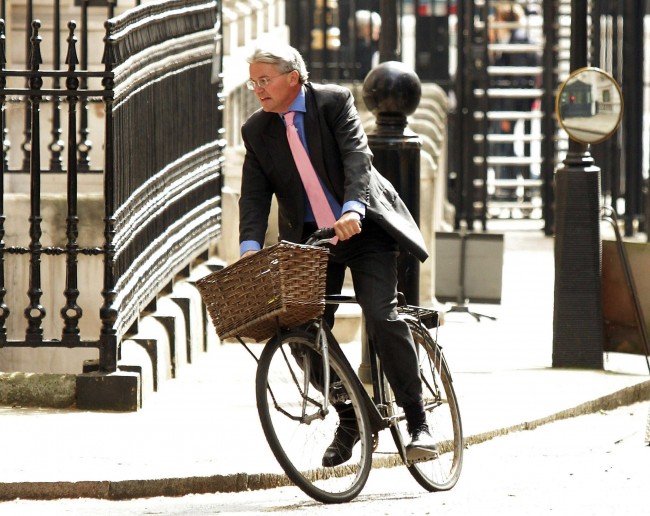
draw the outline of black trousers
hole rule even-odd
[[[346,269],[350,269],[356,296],[365,318],[367,334],[379,356],[387,378],[395,394],[398,405],[405,406],[419,402],[422,398],[422,388],[416,349],[408,325],[397,316],[397,258],[399,254],[397,243],[380,227],[368,220],[364,220],[362,232],[348,240],[331,247],[331,253],[328,265],[326,290],[328,294],[340,294],[344,282]],[[324,319],[333,328],[336,305],[327,305]],[[304,233],[307,237],[314,229],[313,225],[306,224]]]

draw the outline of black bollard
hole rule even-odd
[[[572,150],[566,157],[563,167],[556,172],[556,226],[555,249],[555,281],[553,351],[552,367],[580,367],[603,369],[603,329],[601,265],[600,210],[600,169],[594,165],[594,161],[583,145],[571,141]]]
[[[367,108],[376,116],[376,126],[374,132],[368,134],[369,146],[374,155],[373,163],[377,170],[391,182],[406,204],[415,221],[419,224],[420,202],[420,150],[423,142],[414,132],[407,128],[407,116],[413,113],[419,104],[421,97],[421,84],[418,76],[403,63],[395,61],[385,61],[370,71],[363,84],[363,98]],[[399,258],[398,281],[398,289],[404,293],[409,304],[419,304],[419,260],[410,254],[402,253]]]
[[[368,134],[369,146],[374,155],[373,164],[378,171],[391,182],[403,200],[418,225],[420,209],[420,150],[423,142],[415,133],[407,128],[407,116],[413,113],[419,104],[421,96],[421,84],[417,75],[400,61],[386,61],[371,70],[365,78],[363,86],[363,98],[366,105],[376,118],[376,124],[374,132]],[[409,304],[419,305],[419,260],[408,253],[401,253],[398,262],[398,290],[404,294]],[[367,341],[364,323],[362,338],[362,357],[358,372],[359,376],[364,383],[372,384]]]

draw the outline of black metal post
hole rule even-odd
[[[643,48],[644,40],[644,23],[645,3],[634,0],[625,0],[624,4],[623,57],[623,69],[622,93],[627,105],[624,119],[625,157],[625,236],[632,236],[634,232],[634,223],[641,215],[643,155],[643,118],[644,114],[643,97],[644,86],[643,67],[643,53],[638,50]]]
[[[465,194],[467,181],[466,176],[470,160],[471,119],[472,114],[468,107],[467,91],[472,89],[469,84],[469,74],[467,73],[468,61],[467,51],[471,43],[467,26],[467,18],[472,11],[466,2],[460,1],[457,6],[457,63],[454,81],[454,91],[456,99],[455,107],[450,116],[450,123],[449,154],[450,158],[448,180],[448,195],[455,208],[454,228],[459,229],[462,221],[466,219],[466,198]]]
[[[7,336],[6,325],[6,321],[9,315],[9,309],[5,302],[5,296],[7,292],[5,282],[5,246],[4,241],[5,229],[4,198],[4,179],[5,173],[8,168],[6,156],[8,149],[3,148],[3,155],[0,164],[0,343],[6,342]],[[2,12],[3,16],[0,20],[0,69],[4,72],[6,65],[6,44],[4,14],[5,6],[3,1],[2,6]],[[0,108],[2,109],[1,128],[1,133],[4,137],[6,125],[5,111],[6,95],[0,95]],[[6,77],[3,75],[0,79],[0,90],[6,88]]]
[[[447,3],[432,3],[427,0],[416,0],[415,27],[415,71],[422,80],[435,82],[447,91],[449,87],[449,16]]]
[[[397,15],[397,3],[393,0],[381,0],[380,7],[380,14],[382,22],[379,44],[380,62],[393,61],[397,61],[401,60],[401,55],[399,45],[399,18]]]
[[[61,156],[63,149],[63,142],[61,139],[61,98],[55,95],[52,99],[52,131],[51,129],[52,140],[49,146],[50,152],[50,171],[60,172],[62,169],[62,160]],[[53,35],[53,69],[58,71],[60,68],[60,20],[61,16],[60,9],[60,0],[56,0],[54,6]],[[60,87],[60,78],[56,75],[53,79],[53,89],[57,91]]]
[[[363,96],[366,106],[376,117],[376,127],[374,132],[368,135],[369,145],[374,155],[374,164],[378,171],[392,183],[408,207],[415,221],[419,223],[420,200],[420,151],[422,144],[420,137],[407,128],[407,116],[413,113],[419,104],[421,96],[421,84],[418,76],[403,63],[395,61],[387,61],[374,68],[365,79],[363,87]],[[399,278],[399,288],[405,294],[408,304],[419,304],[419,261],[411,255],[402,255],[400,259]]]
[[[3,152],[3,166],[5,171],[8,171],[9,167],[9,162],[8,157],[11,146],[9,138],[9,133],[6,116],[5,104],[3,101],[2,108],[2,131],[0,134],[1,143]],[[2,61],[2,68],[4,69],[6,62],[6,31],[5,27],[6,13],[6,0],[1,0],[0,5],[0,17],[2,21],[2,28],[1,32],[2,42],[2,53],[0,57]],[[6,79],[3,79],[3,89],[6,85]]]
[[[555,98],[555,89],[557,82],[557,45],[558,37],[556,23],[558,16],[558,9],[557,0],[553,0],[544,5],[543,17],[544,31],[546,43],[544,47],[543,62],[543,85],[544,93],[542,99],[542,111],[544,115],[542,122],[542,129],[544,137],[542,144],[544,160],[542,164],[542,215],[544,222],[544,233],[549,236],[555,233],[555,215],[554,182],[555,176],[556,142],[557,125],[554,114]]]
[[[612,48],[611,55],[611,72],[615,79],[621,84],[623,80],[622,63],[621,53],[623,52],[621,47],[622,43],[622,11],[620,3],[625,0],[613,0],[610,2],[611,24],[611,34],[607,39],[611,41]],[[621,197],[621,190],[622,184],[621,180],[622,168],[625,154],[622,149],[624,131],[618,131],[616,137],[607,141],[611,142],[612,154],[610,158],[606,163],[606,166],[611,167],[611,204],[616,208],[617,202]]]
[[[555,297],[554,302],[553,353],[552,362],[553,367],[582,367],[603,369],[603,331],[600,220],[600,169],[595,166],[587,145],[571,140],[563,168],[559,169],[556,175]],[[573,0],[571,15],[571,69],[575,70],[587,66],[587,0]]]
[[[76,92],[79,86],[79,80],[74,74],[78,61],[76,51],[76,44],[77,40],[74,32],[76,25],[72,20],[68,24],[69,30],[67,60],[69,76],[66,80],[66,88],[72,93],[67,97],[68,107],[68,138],[67,161],[67,193],[68,213],[66,223],[67,242],[66,249],[66,287],[64,293],[67,302],[60,312],[64,322],[64,328],[62,334],[62,341],[67,344],[76,344],[79,340],[79,321],[82,316],[82,309],[77,303],[79,294],[77,277],[78,269],[78,258],[79,246],[77,241],[79,230],[79,221],[77,205],[77,171],[76,124],[78,96]]]
[[[327,0],[322,3],[322,8],[320,12],[320,18],[319,22],[322,33],[321,64],[322,69],[321,72],[321,77],[325,80],[330,79],[329,72],[329,59],[328,36],[328,30],[331,25],[331,14],[329,14],[330,9]]]
[[[104,279],[102,293],[104,302],[100,310],[100,317],[102,321],[102,326],[100,334],[100,348],[99,367],[101,372],[113,372],[117,371],[118,353],[118,339],[115,324],[118,315],[114,305],[117,294],[115,287],[116,282],[115,267],[115,213],[116,209],[115,194],[116,186],[115,181],[113,109],[113,94],[104,97],[105,106],[104,195],[105,199],[104,236]],[[113,25],[109,22],[105,23],[106,33],[104,40],[104,54],[102,59],[105,69],[110,75],[103,79],[102,84],[107,92],[112,92],[114,87],[114,78],[112,74],[115,63],[113,41],[111,37]]]
[[[368,134],[369,145],[374,155],[373,162],[378,171],[392,183],[406,204],[416,222],[419,224],[420,200],[420,150],[423,143],[418,136],[407,128],[407,116],[414,112],[421,100],[421,84],[418,76],[401,62],[387,60],[376,67],[366,76],[363,87],[363,98],[367,107],[376,117],[376,125],[375,132]],[[409,253],[402,253],[398,259],[398,290],[404,294],[409,304],[419,305],[419,261]],[[358,373],[364,383],[371,383],[368,343],[364,332],[362,338],[362,357]]]
[[[618,0],[597,0],[592,5],[592,24],[594,65],[599,67],[612,74],[615,79],[622,83],[621,77],[617,75],[618,58],[620,48],[617,31],[618,23]],[[621,160],[620,143],[622,133],[620,130],[612,137],[598,144],[592,146],[591,151],[594,160],[601,165],[601,191],[604,199],[610,198],[609,204],[613,207],[617,206],[617,200],[620,195],[620,164]]]
[[[84,95],[81,100],[79,112],[80,112],[79,142],[77,146],[78,154],[78,168],[79,172],[88,172],[90,168],[90,164],[89,155],[92,147],[92,143],[89,138],[88,100]],[[81,9],[81,68],[84,72],[88,70],[88,14],[89,0],[82,0]],[[87,89],[88,83],[86,78],[82,77],[80,85],[81,90]]]
[[[40,50],[41,37],[39,33],[41,25],[40,20],[33,20],[32,25],[29,86],[32,91],[29,96],[31,120],[30,145],[30,210],[29,225],[30,242],[29,246],[30,262],[30,273],[28,293],[29,304],[23,312],[28,322],[25,339],[28,344],[32,345],[40,343],[43,338],[42,321],[46,315],[45,309],[40,302],[42,294],[41,273],[41,263],[42,245],[40,240],[42,235],[42,220],[40,208],[41,196],[40,130],[40,105],[42,98],[38,91],[42,88],[43,81],[39,68],[42,62]]]
[[[21,145],[23,152],[23,160],[22,169],[29,172],[31,159],[30,155],[31,151],[31,116],[28,107],[28,103],[25,103],[23,141]],[[26,40],[26,51],[25,58],[27,63],[29,63],[32,50],[31,37],[32,31],[33,9],[33,1],[29,0],[26,6],[27,10],[26,15],[26,28],[25,32]]]

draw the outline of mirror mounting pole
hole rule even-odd
[[[600,221],[600,169],[596,167],[586,144],[571,140],[564,165],[556,174],[556,218],[554,316],[552,366],[603,369],[603,335]],[[587,66],[587,0],[571,0],[571,65],[574,70]]]

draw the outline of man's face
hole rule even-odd
[[[255,85],[254,92],[260,101],[263,110],[267,112],[280,113],[286,112],[296,97],[300,89],[300,84],[298,80],[298,73],[294,71],[287,73],[281,73],[276,65],[265,63],[254,63],[249,65],[249,71],[250,79],[257,82],[264,78],[270,82],[263,88]]]

